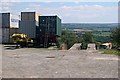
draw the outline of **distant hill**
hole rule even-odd
[[[102,23],[104,24],[98,23],[62,23],[62,27],[63,29],[66,28],[70,29],[77,28],[87,29],[100,28],[114,28],[118,26],[118,24],[116,23],[107,23],[109,24],[105,23],[106,24]]]

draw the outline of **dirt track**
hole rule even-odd
[[[114,55],[110,55],[100,54],[101,53],[95,50],[90,50],[84,51],[86,50],[67,51],[49,50],[38,49],[30,48],[23,48],[25,49],[7,50],[3,50],[3,59],[2,68],[3,66],[2,72],[3,78],[118,78],[118,57]]]

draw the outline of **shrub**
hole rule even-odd
[[[110,54],[119,55],[120,57],[120,51],[112,49],[105,49],[100,51],[103,51],[103,54]]]
[[[81,47],[81,49],[87,49],[88,43],[84,42],[82,42]]]
[[[72,47],[77,41],[77,39],[76,34],[69,31],[63,31],[61,38],[59,42],[59,46],[60,45],[64,43],[67,44],[68,49]]]
[[[114,44],[115,47],[118,48],[120,47],[120,25],[119,27],[113,30],[111,36],[111,40]]]

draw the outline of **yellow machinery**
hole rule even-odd
[[[28,37],[26,34],[13,34],[12,36],[14,44],[15,42],[16,44],[21,46],[22,47],[27,47],[34,42],[33,41],[33,40],[29,38]]]

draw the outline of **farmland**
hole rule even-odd
[[[94,23],[96,24],[92,23],[94,24],[87,23],[89,24],[85,23],[87,24],[83,23],[66,23],[62,24],[62,29],[65,30],[81,29],[87,32],[89,30],[91,30],[93,35],[94,40],[100,42],[110,42],[110,35],[113,29],[117,27],[117,23],[113,23],[109,24],[111,23],[107,24],[108,23],[104,24],[100,24]]]

